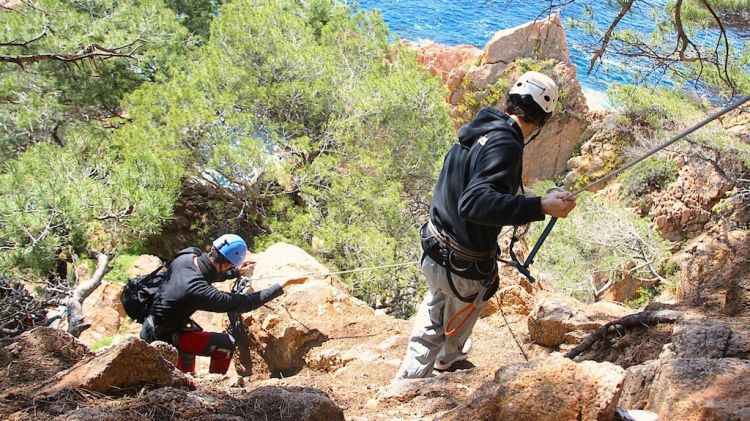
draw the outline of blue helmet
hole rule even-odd
[[[247,246],[244,240],[240,236],[233,234],[225,234],[214,240],[213,247],[223,256],[236,267],[239,267],[244,260],[247,252]]]

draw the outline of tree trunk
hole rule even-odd
[[[96,270],[90,280],[75,287],[72,296],[68,298],[64,304],[66,305],[68,314],[68,332],[75,337],[79,337],[81,333],[90,327],[90,323],[85,322],[82,306],[87,297],[100,286],[103,278],[110,270],[109,264],[110,258],[107,254],[100,252],[96,252],[97,262]]]

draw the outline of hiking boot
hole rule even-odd
[[[445,371],[451,368],[452,365],[457,362],[467,360],[470,351],[472,346],[472,342],[470,338],[465,342],[460,354],[458,354],[453,360],[445,361],[440,359],[436,360],[434,364],[434,368],[438,370]]]

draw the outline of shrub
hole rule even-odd
[[[559,220],[538,254],[536,259],[537,269],[550,276],[553,284],[559,291],[584,301],[593,301],[593,291],[589,281],[595,272],[605,272],[615,273],[623,270],[629,262],[636,261],[640,266],[647,260],[654,269],[669,256],[669,244],[650,228],[648,219],[641,218],[629,209],[616,202],[611,202],[592,194],[584,193],[578,196],[578,205],[567,217]],[[527,240],[530,246],[534,244],[544,228],[544,223],[534,223],[530,228]],[[539,182],[530,189],[539,195],[552,185],[548,182]],[[644,278],[653,278],[646,265],[632,275]]]
[[[661,159],[652,156],[624,173],[619,177],[619,181],[622,182],[624,197],[631,200],[636,199],[650,192],[662,189],[677,178],[679,171],[679,165],[673,160],[665,159]]]

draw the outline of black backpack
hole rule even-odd
[[[120,300],[128,317],[141,324],[149,314],[151,306],[158,291],[161,285],[168,277],[168,273],[161,270],[168,266],[166,263],[161,265],[151,273],[130,279],[124,287],[121,293]],[[200,254],[200,250],[195,248],[188,248],[178,253],[174,258],[184,254]]]

